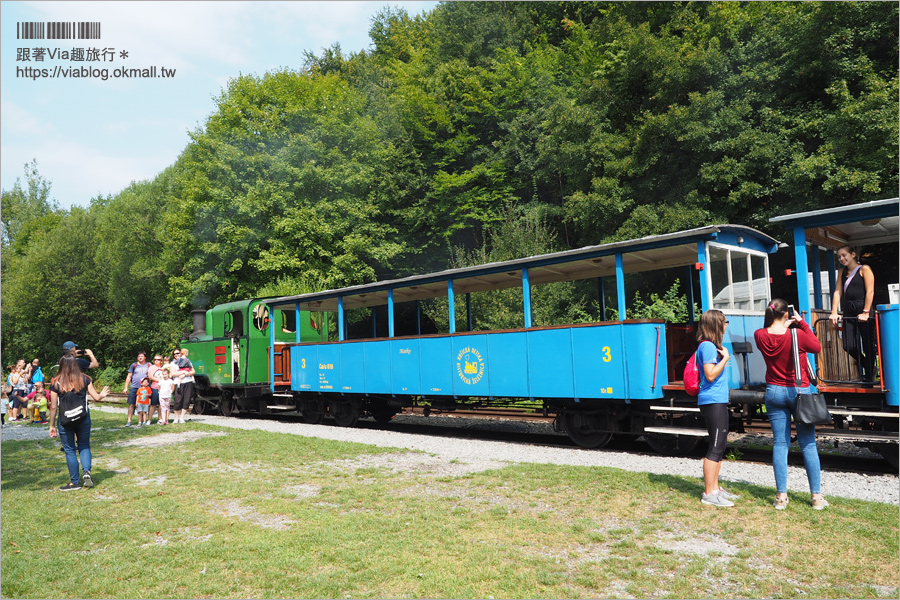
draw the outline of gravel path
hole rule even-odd
[[[251,429],[389,447],[408,448],[433,454],[447,461],[454,460],[472,464],[483,462],[520,462],[611,467],[631,471],[702,478],[701,461],[695,458],[650,456],[620,451],[546,447],[496,441],[447,438],[382,430],[349,428],[281,422],[268,419],[234,418],[206,415],[191,415],[193,422],[237,429]],[[900,478],[895,475],[871,475],[827,471],[822,473],[822,491],[824,495],[862,499],[900,505]],[[774,487],[774,479],[771,465],[728,462],[722,466],[721,480]],[[5,426],[0,434],[3,441],[14,439],[41,439],[47,436],[46,426],[25,426],[17,423]],[[471,426],[549,432],[549,425],[495,420]],[[788,466],[788,488],[796,492],[809,491],[803,467]],[[463,419],[447,417],[428,417],[428,425],[447,423],[455,427],[465,426]],[[125,409],[113,407],[94,407],[93,410],[124,413]],[[394,421],[417,420],[420,424],[422,417],[398,416]],[[175,427],[167,427],[166,433],[175,433]]]

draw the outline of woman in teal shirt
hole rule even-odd
[[[728,321],[720,310],[709,310],[702,314],[698,327],[696,340],[700,343],[697,352],[697,364],[701,374],[698,398],[698,405],[707,425],[709,433],[709,448],[703,460],[703,469],[705,490],[701,498],[701,503],[730,508],[737,497],[718,485],[719,473],[727,442],[729,415],[728,411],[729,391],[724,371],[730,357],[728,350],[723,345],[723,340]]]

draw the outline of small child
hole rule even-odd
[[[5,426],[5,418],[7,414],[9,405],[9,399],[7,395],[3,394],[2,398],[0,398],[0,426]]]
[[[168,416],[170,409],[173,392],[175,383],[171,376],[169,369],[164,367],[159,370],[161,378],[159,382],[159,396],[160,424],[164,425],[168,425]]]
[[[28,407],[32,412],[32,424],[47,424],[47,410],[49,394],[43,387],[43,381],[38,381],[34,383],[34,389],[31,393],[27,395]]]
[[[150,424],[147,420],[152,393],[152,390],[150,386],[150,381],[148,377],[144,377],[141,381],[141,386],[138,390],[136,396],[136,409],[139,419],[138,427]]]

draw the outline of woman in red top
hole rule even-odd
[[[818,353],[821,349],[820,343],[806,322],[799,315],[789,316],[788,305],[783,299],[773,299],[766,309],[764,327],[755,332],[756,345],[763,356],[767,367],[765,403],[774,438],[773,461],[777,495],[774,505],[776,509],[783,510],[787,505],[787,462],[791,433],[791,417],[795,413],[798,394],[809,392],[810,383],[805,367],[800,371],[801,387],[796,387],[790,328],[796,328],[800,365],[807,365],[807,352]],[[815,439],[815,426],[801,423],[795,420],[797,438],[802,451],[814,509],[820,510],[829,505],[820,492],[821,470]]]

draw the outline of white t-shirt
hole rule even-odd
[[[175,385],[174,380],[170,378],[171,379],[164,379],[160,380],[159,385],[159,394],[160,398],[172,398]]]

